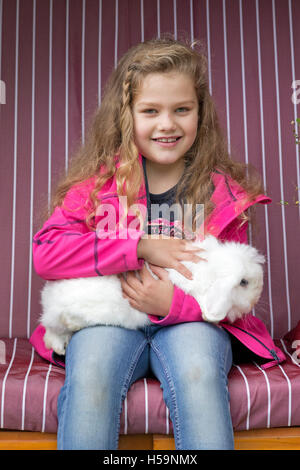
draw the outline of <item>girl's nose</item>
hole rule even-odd
[[[173,118],[169,113],[165,113],[160,116],[160,119],[158,125],[158,129],[161,131],[168,130],[172,130],[176,128],[176,125]]]

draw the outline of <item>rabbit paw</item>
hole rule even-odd
[[[207,322],[213,323],[217,323],[221,321],[225,318],[226,315],[223,315],[221,316],[217,314],[204,312],[202,310],[202,318]]]
[[[48,349],[52,349],[59,355],[65,355],[66,347],[69,341],[69,335],[58,335],[47,329],[46,330],[44,337],[44,341],[45,345]]]

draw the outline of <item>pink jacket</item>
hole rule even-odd
[[[137,258],[137,244],[144,233],[135,215],[129,212],[117,230],[115,217],[109,215],[109,209],[113,208],[118,222],[124,212],[119,204],[115,176],[104,185],[99,194],[102,203],[94,221],[98,231],[90,231],[84,222],[88,207],[88,196],[94,184],[94,177],[70,189],[66,196],[62,207],[57,207],[49,219],[33,238],[33,259],[36,272],[45,280],[84,277],[114,274],[130,270],[138,270],[142,268],[144,260]],[[220,239],[247,243],[247,224],[239,229],[237,217],[254,203],[270,203],[271,199],[261,194],[253,202],[249,200],[244,190],[228,176],[216,171],[212,176],[215,189],[211,197],[216,207],[205,224],[211,233]],[[262,321],[250,314],[244,319],[231,324],[224,321],[220,325],[264,361],[263,368],[270,367],[285,360],[285,355],[274,343]],[[175,286],[172,304],[168,315],[162,319],[154,315],[148,315],[152,322],[164,326],[185,322],[203,321],[200,307],[196,300]],[[56,357],[52,350],[47,350],[43,341],[44,327],[40,324],[32,334],[30,341],[40,355],[50,361],[64,366],[63,358]],[[141,213],[145,214],[149,199],[148,186],[144,181],[140,189],[137,203]],[[112,232],[111,238],[101,236],[101,226]],[[141,154],[139,158],[142,165]]]

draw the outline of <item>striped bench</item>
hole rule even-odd
[[[50,364],[38,356],[27,340],[22,338],[4,339],[0,340],[0,360],[1,428],[7,430],[32,431],[46,433],[57,433],[57,398],[64,381],[65,372],[63,368]],[[264,371],[255,361],[233,366],[229,375],[230,408],[235,431],[265,428],[290,427],[300,424],[300,409],[299,405],[300,387],[300,363],[295,358],[294,352],[289,341],[282,339],[276,343],[287,355],[287,361]],[[172,437],[173,431],[168,410],[164,402],[159,382],[153,378],[145,378],[139,380],[132,385],[124,402],[121,418],[121,435],[157,434]]]

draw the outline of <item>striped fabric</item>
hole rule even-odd
[[[0,344],[2,345],[2,352],[0,364],[1,398],[1,428],[7,429],[24,430],[47,432],[56,432],[57,426],[57,396],[64,382],[64,370],[41,359],[35,352],[27,340],[23,338],[17,338],[13,339],[2,339]]]
[[[267,271],[264,295],[255,313],[265,320],[273,337],[279,337],[296,324],[300,292],[297,287],[299,264],[299,187],[299,147],[294,144],[292,121],[300,113],[292,99],[292,82],[300,78],[300,43],[297,39],[297,26],[300,22],[300,11],[295,0],[96,0],[0,0],[0,79],[5,84],[6,104],[0,104],[1,160],[1,219],[4,225],[1,235],[3,278],[0,287],[3,309],[0,321],[0,331],[3,336],[13,337],[18,336],[29,337],[39,314],[39,292],[41,281],[34,272],[31,255],[31,239],[40,224],[40,211],[48,202],[58,175],[67,168],[70,155],[84,137],[93,112],[101,100],[101,92],[109,74],[122,54],[134,43],[170,32],[176,37],[199,38],[207,45],[210,87],[217,105],[230,150],[236,159],[253,163],[263,176],[268,195],[273,198],[273,204],[260,209],[257,217],[260,228],[255,244],[267,255]]]
[[[22,338],[0,340],[0,382],[1,404],[1,428],[7,429],[50,432],[57,432],[57,398],[64,381],[64,369],[48,363],[37,355],[26,339]],[[229,390],[231,401],[231,413],[234,429],[241,430],[270,427],[293,426],[300,424],[299,394],[300,390],[300,362],[295,360],[290,344],[283,340],[276,343],[287,353],[288,359],[285,363],[266,370],[261,369],[256,362],[233,366],[229,376]],[[159,382],[153,378],[145,378],[139,380],[132,385],[124,402],[121,418],[120,434],[145,434],[149,433],[172,434],[173,429],[168,410],[164,402]]]
[[[69,158],[85,136],[94,110],[101,102],[102,91],[109,74],[125,51],[137,42],[170,33],[178,38],[201,39],[207,47],[210,89],[216,103],[229,148],[234,158],[254,164],[262,175],[267,193],[273,200],[272,204],[258,209],[257,220],[260,229],[257,235],[250,229],[250,241],[266,254],[267,259],[264,294],[254,313],[264,320],[273,338],[280,338],[299,321],[300,281],[299,223],[300,205],[299,147],[295,144],[291,122],[299,116],[300,44],[297,27],[300,23],[299,0],[0,0],[0,108],[1,274],[0,291],[1,305],[0,328],[0,352],[5,349],[8,360],[4,364],[0,359],[1,375],[1,428],[56,430],[56,398],[64,377],[63,371],[40,360],[32,351],[27,340],[35,327],[40,313],[39,292],[43,284],[32,268],[31,241],[42,220],[42,208],[47,207],[57,179],[68,167]],[[295,399],[300,390],[298,365],[289,360],[286,364],[264,372],[255,364],[233,367],[230,377],[233,419],[237,430],[250,427],[300,424],[300,418]],[[136,425],[143,431],[172,432],[157,382],[148,379],[137,382],[128,394],[122,418],[123,432],[134,432]],[[142,426],[137,415],[142,417]]]

